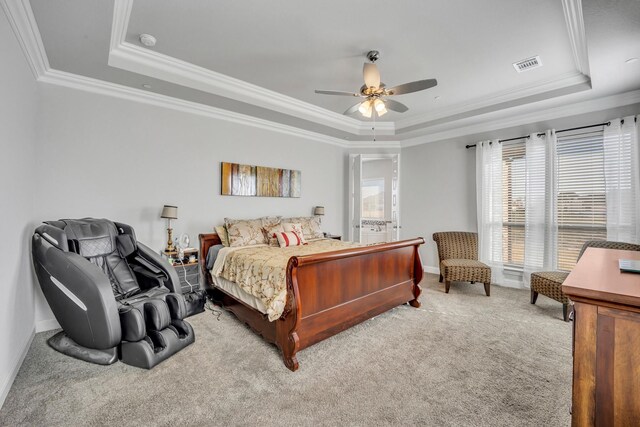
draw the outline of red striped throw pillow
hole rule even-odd
[[[274,233],[276,236],[280,247],[298,246],[303,244],[302,240],[296,232],[277,232],[279,233]]]

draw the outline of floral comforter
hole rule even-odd
[[[223,278],[236,283],[241,289],[261,300],[267,310],[267,314],[270,321],[274,321],[281,316],[285,306],[286,298],[286,269],[288,261],[291,257],[339,250],[357,246],[357,244],[348,243],[332,239],[323,239],[310,242],[307,245],[283,248],[264,245],[245,247],[226,247],[221,249],[211,271],[212,275]]]

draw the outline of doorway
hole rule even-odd
[[[351,154],[350,159],[350,196],[349,215],[350,219],[349,240],[366,244],[370,244],[395,241],[399,240],[399,154]]]

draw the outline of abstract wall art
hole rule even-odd
[[[221,195],[249,196],[274,197],[290,197],[297,198],[301,197],[301,172],[297,170],[274,168],[233,163],[221,162]]]

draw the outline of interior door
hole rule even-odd
[[[391,227],[391,241],[396,241],[400,240],[400,225],[399,220],[400,216],[399,209],[399,154],[391,156],[392,164],[391,200],[391,223],[389,224]]]
[[[350,214],[351,224],[349,234],[349,240],[355,242],[361,242],[362,220],[362,207],[361,192],[362,170],[362,155],[350,155],[350,163],[351,167],[350,180],[350,188],[351,192],[350,203]]]

